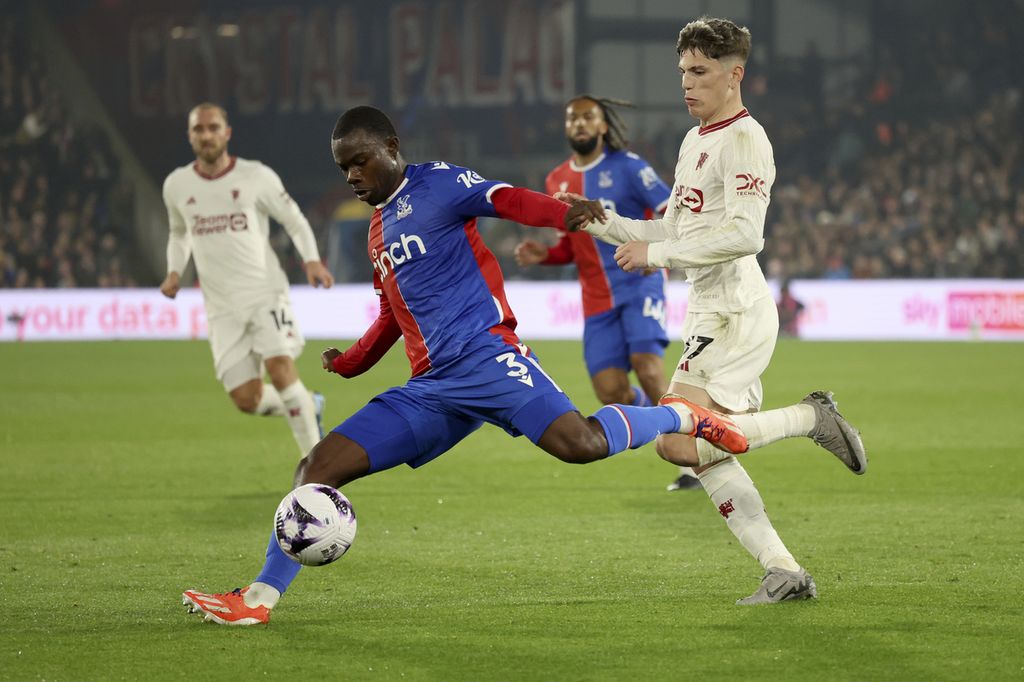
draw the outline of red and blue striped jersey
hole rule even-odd
[[[646,161],[634,153],[620,150],[606,153],[585,167],[578,167],[571,158],[553,170],[546,178],[546,191],[549,195],[559,191],[573,192],[601,202],[605,206],[624,216],[637,219],[648,219],[665,210],[671,191]],[[647,276],[640,272],[628,273],[619,268],[614,259],[615,246],[595,239],[584,231],[564,234],[559,244],[552,248],[547,264],[557,264],[575,261],[581,286],[584,317],[588,317],[605,312],[628,300],[655,294],[663,296],[665,277],[661,269]]]
[[[407,165],[404,182],[374,213],[369,227],[368,254],[374,269],[374,286],[385,296],[405,338],[406,350],[414,377],[459,358],[464,348],[482,333],[496,334],[512,345],[520,343],[514,331],[517,322],[505,296],[503,276],[495,256],[485,245],[477,230],[476,217],[497,217],[491,195],[509,184],[485,180],[472,170],[439,161]]]

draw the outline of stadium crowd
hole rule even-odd
[[[1024,121],[1021,87],[1014,70],[1024,38],[1024,7],[1014,3],[958,4],[956,13],[920,20],[920,13],[901,17],[899,8],[874,26],[876,48],[841,62],[823,60],[812,43],[802,58],[763,64],[752,58],[744,88],[744,102],[766,129],[775,149],[777,172],[761,261],[769,278],[1024,278],[1024,191],[1021,131]],[[119,188],[117,160],[106,137],[74,123],[14,19],[2,18],[0,36],[0,287],[130,286],[155,284],[163,273],[135,272],[130,220]],[[664,180],[671,182],[680,139],[692,123],[680,107],[680,115],[667,118],[659,129],[634,135],[632,148],[650,161]],[[511,255],[525,228],[490,219],[480,227],[510,278],[572,278],[566,268],[517,268]],[[300,263],[285,234],[276,228],[271,240],[293,282],[304,281]],[[321,241],[332,226],[331,211],[304,206]],[[369,279],[369,266],[345,264],[340,281]],[[540,187],[546,166],[517,171],[530,186]]]
[[[131,214],[123,205],[131,200],[120,194],[118,182],[118,162],[105,135],[72,121],[67,105],[55,87],[37,55],[29,48],[27,31],[17,15],[0,16],[0,286],[20,288],[61,287],[132,287],[139,283],[133,269],[134,240],[114,218],[114,214]]]

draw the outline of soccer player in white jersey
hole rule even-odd
[[[764,130],[743,107],[740,88],[751,43],[750,31],[724,19],[702,18],[683,27],[677,45],[684,98],[689,113],[700,122],[686,134],[679,153],[672,196],[663,219],[646,221],[627,219],[608,211],[603,221],[585,227],[596,237],[618,245],[615,261],[627,272],[663,266],[683,269],[691,286],[683,334],[684,348],[668,393],[729,415],[754,449],[783,438],[807,436],[840,458],[854,473],[863,474],[868,461],[858,432],[839,414],[829,392],[815,391],[797,405],[759,413],[763,393],[759,377],[768,366],[778,334],[777,309],[755,256],[763,247],[764,223],[775,173],[772,148]],[[657,441],[659,455],[676,464],[694,466],[707,494],[741,544],[761,563],[766,573],[757,591],[737,603],[756,604],[817,596],[815,581],[786,548],[767,516],[762,497],[737,459],[686,435],[663,434]],[[581,196],[555,195],[582,204]]]
[[[305,342],[294,320],[286,277],[269,242],[269,216],[284,226],[302,258],[310,285],[330,287],[334,278],[321,262],[311,226],[285,190],[277,174],[262,163],[230,156],[227,147],[232,134],[224,108],[207,102],[194,107],[188,115],[188,137],[196,158],[195,162],[175,169],[164,182],[163,196],[169,216],[170,234],[167,250],[168,272],[159,290],[172,300],[180,289],[180,278],[188,261],[193,255],[206,309],[210,341],[216,374],[238,409],[249,414],[285,416],[303,456],[319,441],[323,396],[309,393],[299,377],[294,360],[301,352]],[[264,366],[271,383],[263,383]]]

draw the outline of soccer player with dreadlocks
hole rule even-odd
[[[518,245],[514,254],[520,266],[576,264],[581,285],[584,317],[584,357],[597,398],[604,404],[646,405],[659,399],[669,388],[662,359],[668,340],[665,329],[665,275],[663,269],[627,273],[616,265],[614,247],[582,231],[564,234],[555,247],[528,238]],[[628,102],[582,94],[568,101],[565,112],[565,129],[572,156],[546,176],[546,190],[549,194],[568,191],[598,200],[606,207],[628,217],[646,219],[664,211],[671,191],[644,159],[626,149],[628,143],[624,124],[615,106],[631,106]],[[686,468],[670,489],[700,487],[698,480]],[[629,371],[634,371],[638,385],[631,385]]]

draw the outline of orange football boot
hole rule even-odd
[[[720,450],[733,454],[740,454],[746,452],[749,448],[748,439],[728,416],[698,405],[680,396],[673,394],[668,394],[659,401],[659,405],[668,406],[679,405],[689,410],[694,426],[693,430],[686,434],[692,437],[704,439]]]
[[[228,593],[210,594],[203,593],[192,590],[186,590],[182,596],[182,602],[190,613],[203,614],[205,620],[210,621],[223,625],[245,625],[268,624],[271,610],[264,606],[250,607],[245,604],[244,595],[249,587],[235,589]]]

